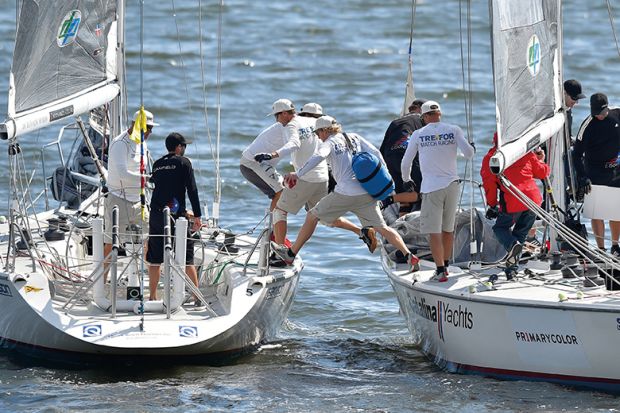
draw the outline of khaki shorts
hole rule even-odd
[[[148,235],[148,209],[145,213],[145,221],[142,223],[140,202],[131,202],[116,196],[111,193],[108,193],[105,199],[104,206],[105,210],[104,219],[104,226],[105,232],[104,243],[112,243],[112,212],[114,205],[117,205],[119,209],[119,233],[121,236],[121,242],[125,241],[128,231],[127,227],[130,225],[139,225],[141,228],[141,232],[144,236]]]
[[[310,211],[322,222],[329,225],[348,212],[354,213],[360,220],[362,226],[385,227],[385,222],[381,214],[377,201],[367,194],[352,196],[343,195],[336,192],[332,192],[318,202],[318,204]]]
[[[240,163],[240,169],[242,174],[248,181],[258,188],[271,199],[275,196],[275,194],[283,190],[283,178],[275,168],[270,164],[266,162],[259,163],[259,162],[249,160],[243,157],[242,156]]]
[[[444,232],[454,232],[455,218],[457,208],[460,186],[458,181],[453,181],[448,187],[429,193],[422,194],[422,203],[420,215],[420,232],[424,234],[434,234]]]
[[[328,195],[328,182],[309,182],[299,179],[293,188],[289,188],[285,187],[281,196],[277,204],[277,208],[292,214],[297,214],[300,209],[305,205],[307,210],[311,209],[323,198]]]

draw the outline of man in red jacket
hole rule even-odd
[[[494,145],[488,152],[483,159],[480,173],[482,178],[488,209],[486,215],[489,219],[497,218],[493,230],[496,237],[509,253],[506,259],[506,276],[508,280],[512,279],[516,273],[523,243],[537,216],[533,212],[501,184],[498,176],[492,173],[489,166],[489,162],[497,147],[497,134],[495,134],[493,140]],[[544,163],[544,152],[539,149],[537,151],[528,153],[505,170],[503,174],[512,184],[538,205],[542,204],[542,196],[535,179],[543,179],[549,176],[550,170],[549,166]]]

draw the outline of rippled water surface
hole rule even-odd
[[[413,346],[394,295],[375,255],[370,255],[358,239],[339,230],[320,227],[302,253],[306,264],[296,300],[278,340],[251,354],[222,365],[140,365],[78,369],[32,364],[0,354],[0,411],[262,411],[267,412],[402,411],[615,411],[620,404],[615,396],[575,390],[544,383],[510,382],[444,373],[432,364]],[[274,100],[286,96],[300,106],[309,101],[319,102],[327,112],[341,121],[346,129],[357,132],[379,145],[389,121],[396,117],[402,105],[410,25],[410,2],[399,0],[356,0],[293,2],[226,0],[223,19],[221,124],[223,193],[222,223],[238,231],[248,231],[257,224],[269,203],[239,175],[238,162],[242,150],[273,119],[265,116]],[[202,199],[212,200],[214,176],[208,137],[216,140],[217,3],[203,0],[203,30],[209,133],[204,118],[196,0],[149,1],[145,10],[144,103],[160,124],[149,142],[155,155],[164,153],[163,138],[174,129],[196,139],[187,152],[197,166]],[[441,101],[445,120],[466,128],[459,10],[467,10],[455,0],[418,1],[413,48],[416,95]],[[612,103],[620,101],[619,62],[605,1],[593,0],[586,2],[570,1],[564,7],[564,78],[578,78],[587,93],[606,92]],[[489,145],[495,118],[490,61],[487,6],[485,1],[472,0],[471,134],[481,149]],[[6,95],[15,24],[15,2],[0,0],[0,112],[6,113]],[[140,102],[138,2],[129,1],[127,57],[129,100],[132,112]],[[39,169],[38,148],[54,136],[54,131],[42,131],[21,140],[30,164]],[[587,100],[575,109],[575,126],[584,118],[588,110]],[[7,199],[7,174],[0,174],[0,199]],[[302,222],[303,214],[290,220],[291,239]],[[6,150],[0,150],[0,165],[7,165]],[[2,202],[0,213],[6,213],[7,205]]]

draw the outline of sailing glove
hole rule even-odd
[[[485,216],[487,219],[492,220],[497,218],[499,213],[499,211],[498,206],[492,206],[494,207],[489,206],[487,209]]]
[[[412,181],[407,181],[403,182],[403,188],[404,192],[417,192],[416,186],[414,182]]]
[[[271,160],[273,158],[271,154],[267,153],[259,153],[254,156],[255,161],[259,162]]]

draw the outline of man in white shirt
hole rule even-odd
[[[140,169],[141,155],[145,166],[148,158],[146,142],[152,131],[153,127],[159,125],[154,120],[153,114],[145,110],[147,130],[144,134],[143,156],[141,153],[140,142],[135,142],[131,137],[134,126],[133,121],[127,130],[112,140],[110,144],[108,156],[108,174],[106,186],[109,190],[104,203],[105,213],[104,218],[106,237],[106,243],[104,243],[104,252],[106,257],[112,249],[111,239],[112,227],[112,208],[117,205],[119,209],[119,234],[125,234],[136,231],[139,226],[142,235],[148,234],[148,226],[142,223],[140,199],[142,175]],[[134,123],[139,114],[139,110],[134,117]]]
[[[285,145],[272,152],[255,155],[255,159],[261,161],[277,159],[290,154],[295,171],[299,170],[318,149],[320,142],[316,136],[314,130],[317,119],[313,117],[297,116],[293,103],[287,99],[281,99],[273,103],[272,115],[284,126]],[[309,211],[323,198],[328,195],[328,168],[326,160],[321,160],[313,167],[307,170],[294,187],[285,187],[274,211],[274,231],[275,243],[284,244],[287,232],[287,217],[289,213],[296,215],[303,206]],[[349,230],[361,236],[361,228],[344,218],[340,218],[331,223],[333,226]],[[376,238],[374,232],[366,234],[367,239],[365,241],[372,253],[376,247]],[[315,112],[323,109],[317,104],[313,103],[303,106],[307,109]]]
[[[465,138],[462,130],[457,126],[441,122],[441,109],[438,103],[434,101],[427,101],[422,106],[422,116],[426,126],[413,132],[401,163],[401,172],[404,182],[411,181],[411,167],[414,156],[419,152],[420,169],[423,178],[420,190],[422,197],[422,203],[420,217],[420,229],[422,233],[430,234],[430,246],[434,261],[437,267],[433,280],[441,282],[447,281],[447,269],[452,250],[456,211],[458,202],[459,188],[457,168],[457,148],[461,150],[465,157],[469,159],[473,157],[475,149]]]
[[[356,179],[352,167],[352,153],[340,126],[335,119],[329,116],[323,116],[317,120],[315,132],[322,142],[314,155],[294,173],[289,173],[285,178],[285,183],[294,188],[314,168],[326,159],[329,159],[336,184],[335,190],[319,201],[308,213],[305,221],[294,243],[290,248],[272,243],[273,251],[288,264],[292,264],[296,255],[312,235],[319,221],[331,225],[347,212],[353,212],[359,219],[363,227],[370,227],[381,234],[384,238],[403,253],[414,271],[418,266],[418,258],[410,252],[397,231],[387,226],[380,212],[377,201],[371,197]],[[355,134],[347,134],[355,151],[366,151],[371,153],[382,160],[379,150],[359,135]]]
[[[283,178],[276,169],[276,165],[280,160],[280,158],[265,160],[258,162],[255,159],[257,154],[274,151],[281,147],[285,143],[284,136],[284,127],[281,122],[276,121],[275,123],[263,130],[243,152],[240,162],[240,170],[243,176],[252,184],[264,193],[271,201],[269,210],[273,211],[281,195],[283,188],[282,182]]]

